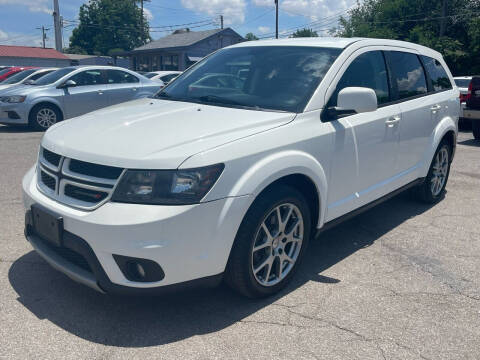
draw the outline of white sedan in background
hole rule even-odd
[[[15,85],[18,85],[23,83],[32,82],[38,79],[47,74],[57,70],[57,68],[36,68],[32,69],[29,69],[21,71],[12,76],[5,80],[0,84],[0,91],[11,87]]]
[[[168,83],[174,79],[182,73],[181,71],[156,71],[154,72],[150,72],[143,75],[154,81],[160,82],[164,86],[168,85]]]

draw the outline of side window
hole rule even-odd
[[[87,70],[76,74],[69,78],[72,80],[79,86],[96,85],[104,84],[102,73],[100,70]]]
[[[452,85],[448,76],[445,70],[439,61],[435,59],[425,56],[421,56],[427,72],[431,80],[432,84],[433,91],[440,91],[445,90],[452,89]]]
[[[138,81],[139,83],[139,79],[133,75],[124,71],[118,70],[107,70],[107,83],[110,84],[137,83]]]
[[[389,85],[388,87],[387,73],[383,56],[380,51],[371,51],[360,55],[351,63],[343,75],[338,84],[327,105],[327,107],[333,107],[337,105],[337,100],[338,94],[343,88],[350,87],[365,87],[373,89],[377,96],[378,105],[390,102]]]
[[[398,99],[404,99],[428,93],[427,92],[427,86],[425,74],[421,63],[417,55],[411,53],[392,51],[385,52],[389,66],[392,72],[392,77],[393,87],[396,87],[398,94]]]
[[[35,74],[30,77],[29,80],[36,80],[43,76],[44,76],[54,71],[55,70],[50,70],[52,71],[47,71]]]
[[[162,77],[161,78],[162,81],[166,83],[168,83],[179,75],[180,74],[169,74],[167,75],[166,75]]]

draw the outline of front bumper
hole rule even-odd
[[[27,238],[40,255],[53,266],[73,279],[100,291],[113,292],[122,292],[128,288],[151,290],[173,284],[185,284],[198,279],[217,279],[224,271],[233,241],[241,221],[250,203],[249,196],[222,199],[196,205],[178,206],[165,206],[116,203],[110,202],[93,211],[84,211],[68,207],[53,200],[38,191],[36,184],[35,167],[25,175],[23,182],[24,207],[28,210],[35,203],[63,217],[65,235],[64,242],[72,246],[87,259],[94,273],[89,276],[62,260],[47,248],[38,237],[26,232]],[[118,255],[152,260],[161,266],[166,276],[161,281],[153,282],[141,282],[131,281],[126,278],[112,256]]]
[[[0,103],[0,124],[28,124],[28,119],[29,105],[24,103],[16,103],[10,104],[4,103]],[[15,113],[18,118],[13,118],[9,117],[9,112]]]

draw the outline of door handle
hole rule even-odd
[[[99,95],[103,95],[103,90],[97,90],[97,92]]]
[[[441,106],[437,104],[438,105],[434,105],[430,107],[430,109],[432,112],[432,113],[436,114],[437,111],[441,109]]]
[[[400,121],[401,117],[399,116],[394,116],[390,118],[385,122],[388,127],[390,128],[394,126]]]
[[[137,88],[132,88],[133,91],[137,91]]]

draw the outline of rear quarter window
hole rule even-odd
[[[431,81],[432,89],[434,91],[440,91],[452,89],[452,85],[446,71],[445,70],[439,61],[433,58],[426,56],[421,56],[423,63]]]

